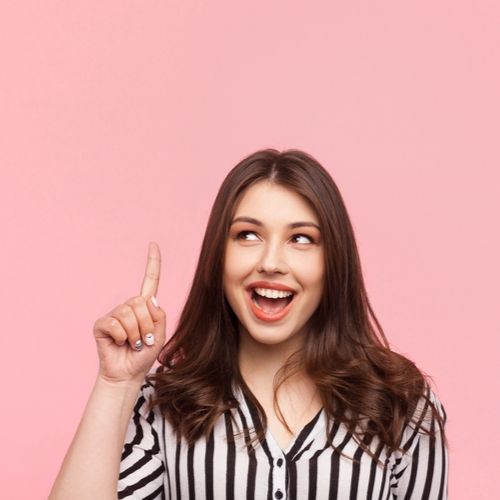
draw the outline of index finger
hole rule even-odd
[[[160,276],[161,262],[159,247],[156,242],[149,242],[148,255],[146,268],[140,295],[146,298],[154,296],[157,294]]]

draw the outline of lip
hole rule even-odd
[[[283,291],[289,291],[295,293],[297,292],[293,289],[283,284],[275,282],[260,281],[256,281],[249,284],[246,288],[246,290],[251,292],[255,288],[265,288]]]
[[[255,282],[258,284],[252,284],[252,286],[247,288],[247,292],[246,295],[249,302],[249,306],[254,316],[258,319],[262,321],[272,323],[280,320],[284,318],[289,312],[295,301],[297,294],[298,293],[294,292],[292,299],[286,307],[280,311],[274,314],[270,314],[265,312],[256,305],[252,299],[253,288],[259,287],[266,288],[270,288],[278,290],[291,291],[293,292],[293,290],[283,285],[279,285],[285,288],[277,288],[275,283],[274,286],[267,286],[271,283],[269,283],[265,286],[261,284],[266,282]]]

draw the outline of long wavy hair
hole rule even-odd
[[[257,439],[263,439],[267,423],[265,412],[242,379],[238,364],[238,321],[225,296],[223,289],[223,275],[226,243],[231,221],[239,201],[247,189],[259,181],[266,180],[289,189],[302,196],[315,210],[319,219],[325,254],[324,291],[321,302],[309,321],[303,349],[292,356],[278,374],[274,386],[275,404],[277,408],[276,390],[292,374],[302,369],[316,383],[329,423],[342,422],[365,450],[373,457],[368,445],[376,435],[391,451],[402,450],[400,443],[405,426],[412,421],[419,431],[436,438],[435,425],[425,426],[424,421],[430,419],[437,423],[444,440],[444,419],[430,397],[429,384],[426,377],[412,361],[390,349],[387,339],[370,305],[364,283],[354,232],[344,203],[338,188],[328,172],[311,156],[300,150],[279,151],[267,149],[255,152],[238,163],[229,173],[221,185],[210,214],[191,288],[175,331],[158,356],[160,367],[146,378],[155,385],[155,395],[150,406],[157,405],[179,434],[191,444],[203,435],[208,436],[218,418],[226,411],[238,405],[232,388],[236,383],[257,408],[263,427],[258,432]],[[416,412],[423,397],[425,401],[425,414]],[[278,407],[278,414],[283,423],[288,427]]]

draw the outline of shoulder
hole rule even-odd
[[[448,462],[448,451],[444,428],[447,418],[443,403],[427,382],[425,390],[419,400],[411,419],[406,426],[403,432],[399,450],[395,451],[392,472],[393,483],[391,487],[398,498],[403,497],[410,498],[447,498]]]
[[[141,386],[134,406],[133,417],[147,420],[150,424],[155,425],[161,420],[161,413],[158,407],[155,403],[156,395],[154,383],[146,379]]]
[[[142,384],[140,389],[140,393],[139,394],[143,397],[148,399],[148,400],[152,399],[155,395],[155,383],[147,379],[145,379]]]
[[[443,439],[445,426],[447,419],[447,414],[443,403],[435,391],[431,387],[429,383],[426,383],[424,391],[422,395],[419,399],[403,431],[400,445],[405,452],[412,452],[419,442],[432,442],[439,434]]]
[[[156,407],[150,408],[150,402],[154,394],[154,386],[148,382],[144,382],[140,388],[127,429],[121,456],[119,475],[117,486],[118,498],[159,498],[163,488],[165,466],[161,419],[157,411]]]
[[[146,379],[147,380],[144,380],[140,388],[138,399],[143,399],[147,401],[148,403],[154,399],[155,395],[155,384],[150,381]]]
[[[435,391],[431,387],[429,383],[426,383],[423,395],[420,398],[418,402],[412,418],[408,425],[413,426],[418,426],[423,430],[433,428],[438,424],[444,426],[447,419],[447,415],[443,403]]]

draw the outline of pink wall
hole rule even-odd
[[[45,499],[83,411],[98,365],[91,328],[96,318],[139,291],[149,240],[158,240],[165,261],[158,299],[169,315],[169,329],[173,329],[191,280],[208,212],[221,180],[238,159],[260,147],[304,148],[326,165],[344,194],[357,234],[368,290],[375,310],[394,348],[408,355],[434,379],[449,416],[448,432],[451,444],[450,497],[457,500],[500,498],[498,453],[500,420],[498,371],[499,337],[497,311],[500,244],[498,234],[499,197],[500,9],[495,1],[337,2],[255,1],[250,2],[218,1],[58,1],[4,2],[0,8],[0,181],[2,345],[1,479],[2,497],[10,500]]]

